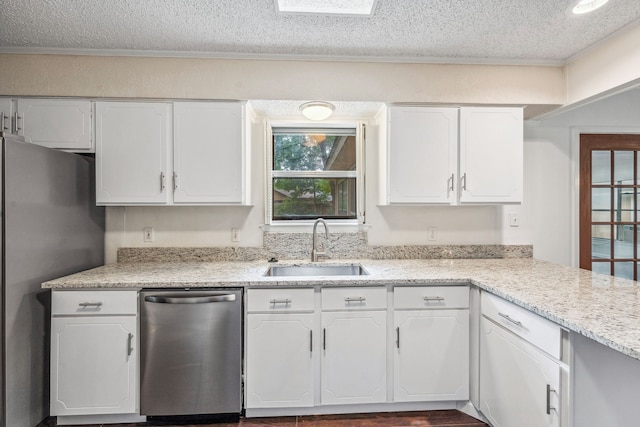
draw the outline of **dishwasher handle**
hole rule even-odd
[[[145,302],[170,304],[198,304],[222,302],[233,301],[237,300],[235,294],[221,294],[219,295],[191,296],[189,295],[150,295],[144,297]]]

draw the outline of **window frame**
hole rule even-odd
[[[325,219],[329,224],[337,225],[356,226],[365,224],[365,126],[365,122],[357,120],[345,121],[325,121],[321,123],[311,122],[280,120],[266,120],[265,141],[265,225],[284,228],[288,226],[292,227],[312,225],[316,219],[297,219],[279,220],[273,219],[273,179],[279,177],[293,178],[297,177],[312,178],[356,178],[356,219]],[[307,129],[312,130],[355,129],[356,171],[315,171],[273,171],[274,162],[273,143],[273,128]]]

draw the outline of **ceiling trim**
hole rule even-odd
[[[345,62],[399,63],[428,64],[490,65],[539,66],[557,67],[566,65],[568,61],[542,60],[522,60],[487,58],[427,57],[364,56],[345,56],[290,54],[265,54],[183,51],[145,50],[110,49],[85,49],[63,48],[23,47],[0,46],[0,54],[64,55],[85,56],[97,56],[179,58],[229,59],[240,60],[271,60],[294,61]]]

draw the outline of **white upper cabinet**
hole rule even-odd
[[[188,204],[193,205],[220,204],[242,205],[247,203],[246,167],[245,106],[240,102],[183,102],[169,103],[97,102],[96,110],[97,204],[102,205]]]
[[[403,204],[494,204],[517,203],[522,202],[523,170],[523,117],[521,108],[481,107],[441,108],[412,106],[390,106],[388,112],[387,124],[380,124],[381,129],[386,128],[386,144],[382,143],[383,170],[387,178],[382,184],[381,205]]]
[[[11,98],[0,98],[0,132],[4,132],[11,133],[12,129],[11,125],[13,116],[13,103]]]
[[[92,135],[91,101],[87,100],[57,99],[17,99],[17,119],[14,115],[14,131],[23,136],[27,142],[53,148],[79,152],[93,152]]]
[[[139,204],[163,204],[169,201],[167,182],[171,178],[167,176],[168,168],[167,156],[171,127],[171,105],[166,103],[102,102],[97,102],[96,107],[96,197],[98,205]]]
[[[401,107],[392,107],[389,114],[389,138],[391,142],[388,153],[388,175],[389,203],[418,203],[451,204],[455,199],[455,177],[457,170],[458,109],[452,108]]]
[[[464,107],[460,109],[460,172],[461,178],[459,199],[461,203],[518,203],[522,201],[523,176],[523,112],[521,108]]]
[[[243,158],[245,154],[244,137],[244,113],[243,104],[236,102],[232,103],[174,102],[174,144],[173,148],[174,160],[174,203],[196,204],[201,203],[231,203],[242,204],[244,197],[244,180],[245,174]]]

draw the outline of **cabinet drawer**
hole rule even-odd
[[[494,295],[483,292],[481,299],[481,310],[483,315],[488,318],[546,352],[555,358],[560,359],[561,353],[561,330],[560,326],[536,314]]]
[[[249,289],[247,292],[247,310],[250,312],[272,312],[295,311],[314,311],[314,288],[303,289],[284,288],[282,289]]]
[[[386,288],[322,288],[322,310],[355,310],[386,309],[386,305],[387,293]]]
[[[394,309],[438,309],[469,308],[469,290],[468,286],[423,286],[421,287],[398,287],[394,288]]]
[[[89,290],[85,291],[52,291],[52,315],[125,315],[129,314],[133,315],[137,315],[137,291],[130,290],[126,291]]]

